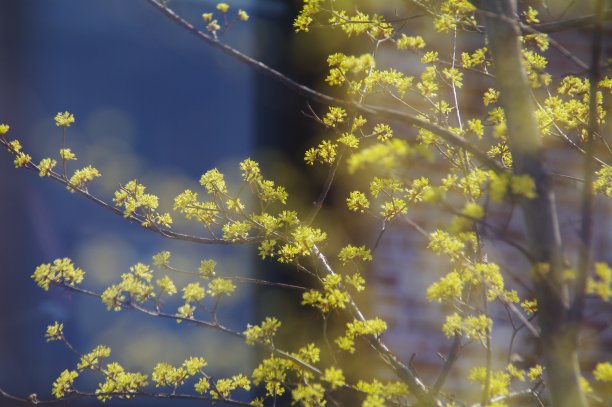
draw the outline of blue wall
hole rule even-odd
[[[11,124],[10,136],[18,138],[35,160],[58,153],[61,132],[53,123],[54,114],[68,109],[76,115],[76,123],[68,129],[68,143],[80,159],[70,169],[92,163],[102,171],[103,179],[92,183],[91,191],[110,199],[114,188],[136,177],[162,197],[163,206],[170,209],[172,198],[186,187],[197,188],[198,177],[210,167],[235,168],[238,161],[254,152],[254,101],[252,75],[248,68],[203,44],[144,1],[129,0],[0,0],[0,122]],[[23,169],[15,170],[8,154],[0,155],[0,328],[0,387],[22,396],[34,392],[47,399],[53,379],[65,368],[74,368],[76,361],[59,343],[44,343],[44,328],[55,320],[64,321],[67,335],[83,352],[100,343],[111,345],[115,356],[129,368],[146,370],[146,364],[157,360],[178,363],[190,353],[230,354],[213,362],[231,374],[237,360],[250,362],[242,344],[182,324],[166,323],[131,313],[108,313],[100,302],[55,289],[45,293],[28,278],[38,264],[68,255],[87,271],[86,285],[99,291],[117,280],[136,261],[150,262],[150,255],[160,250],[173,250],[186,268],[195,267],[202,258],[215,258],[222,274],[249,273],[252,254],[248,248],[220,249],[170,242],[143,230],[67,191],[62,186]],[[203,1],[173,1],[172,5],[185,17],[203,26],[199,14],[213,9],[215,3]],[[238,24],[223,39],[245,52],[250,52],[253,32],[248,24]],[[228,304],[227,316],[237,329],[252,320],[247,291],[243,301]],[[259,2],[256,9],[251,1],[240,5],[252,14],[275,12],[274,2]],[[227,352],[227,347],[236,345],[244,351]],[[149,400],[139,405],[154,405]]]

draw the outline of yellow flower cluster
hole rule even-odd
[[[603,262],[597,262],[595,265],[595,277],[589,277],[587,281],[587,293],[596,295],[604,301],[609,301],[612,297],[612,270],[609,265]]]
[[[335,162],[337,155],[337,149],[338,145],[333,143],[328,140],[323,140],[316,148],[314,147],[306,151],[304,158],[305,162],[309,165],[314,165],[314,163],[318,161],[318,162],[331,165]]]
[[[81,169],[77,169],[69,180],[69,184],[67,188],[70,192],[74,192],[76,188],[82,190],[86,190],[87,183],[92,181],[96,178],[101,176],[100,172],[97,169],[90,165],[89,165]]]
[[[84,278],[85,272],[81,269],[75,266],[69,258],[64,258],[60,259],[56,259],[51,263],[42,264],[38,266],[32,276],[38,286],[47,291],[51,284],[74,286],[81,283]]]
[[[386,322],[378,318],[362,321],[357,320],[347,323],[347,329],[344,336],[339,337],[335,341],[339,348],[340,348],[351,353],[351,354],[355,352],[355,339],[360,336],[370,336],[379,337],[387,328]]]
[[[342,261],[343,265],[346,265],[350,261],[354,261],[358,260],[366,262],[372,262],[373,258],[370,250],[365,247],[365,245],[358,247],[349,244],[346,247],[342,248],[337,257]]]
[[[276,332],[280,327],[282,323],[273,317],[268,317],[259,325],[252,325],[248,324],[246,329],[243,333],[245,336],[245,340],[247,344],[252,345],[256,343],[261,343],[271,345]]]
[[[57,113],[54,119],[55,119],[56,126],[61,127],[69,127],[72,123],[76,122],[73,114],[67,111],[64,112],[62,112]]]
[[[318,309],[325,314],[334,309],[344,309],[349,300],[348,293],[342,289],[341,283],[342,281],[342,276],[329,274],[323,278],[323,285],[324,289],[322,292],[318,290],[310,290],[304,293],[302,297],[302,305],[309,305]]]

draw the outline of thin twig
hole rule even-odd
[[[400,361],[380,338],[369,336],[365,339],[369,344],[378,354],[381,359],[391,366],[397,375],[408,384],[415,396],[423,406],[441,406],[441,404],[431,393],[424,384],[413,369]],[[315,244],[312,248],[313,253],[326,273],[332,275],[336,274],[325,256]],[[348,313],[355,319],[359,321],[366,321],[365,317],[351,296],[349,294],[348,299]]]
[[[306,218],[305,224],[310,226],[315,219],[322,207],[327,196],[328,195],[335,177],[336,172],[339,166],[342,159],[343,152],[340,152],[336,158],[334,162],[330,167],[325,181],[322,189],[318,198],[314,203],[311,211]]]
[[[432,393],[434,396],[438,394],[442,388],[445,383],[449,373],[458,356],[461,345],[461,335],[455,334],[451,347],[442,367],[440,372],[436,380],[432,389]]]
[[[532,390],[526,390],[524,391],[516,392],[501,396],[497,396],[490,399],[489,402],[498,403],[515,403],[526,402],[533,398],[537,398],[537,393]],[[483,407],[490,404],[475,403],[470,407]]]
[[[136,392],[109,392],[103,393],[89,392],[85,392],[78,390],[74,390],[70,392],[65,396],[55,400],[40,400],[34,393],[25,398],[13,395],[0,388],[0,396],[23,404],[40,405],[45,405],[63,403],[77,399],[88,398],[98,398],[103,396],[120,398],[131,397],[138,397],[162,399],[181,400],[195,400],[206,401],[216,403],[223,403],[228,405],[247,406],[251,406],[250,403],[240,401],[229,398],[218,399],[210,396],[173,393],[151,393],[142,391]]]
[[[490,396],[491,385],[492,365],[492,353],[491,334],[489,329],[486,333],[485,344],[486,366],[486,373],[482,393],[482,404],[486,406],[489,404]],[[486,288],[483,292],[483,299],[484,315],[488,315],[488,304],[487,291]]]
[[[217,322],[211,322],[193,318],[183,317],[179,315],[163,312],[156,310],[150,309],[131,301],[118,301],[118,305],[125,309],[131,309],[150,316],[182,321],[192,323],[196,325],[216,330],[242,339],[246,338],[245,334],[231,329]],[[270,351],[284,358],[288,359],[307,370],[318,375],[323,374],[319,369],[286,352],[267,344],[257,343]],[[62,283],[57,285],[68,290],[92,297],[98,298],[102,298],[102,295],[93,291],[74,286],[70,286]]]
[[[143,226],[142,223],[144,219],[136,214],[125,217],[122,210],[106,202],[102,199],[92,194],[86,189],[80,188],[72,184],[60,174],[52,170],[50,170],[48,177],[57,182],[73,190],[84,197],[102,207],[118,215],[136,223],[143,228],[160,234],[164,237],[171,239],[186,241],[203,244],[231,245],[257,242],[262,239],[255,237],[244,239],[234,241],[230,239],[208,238],[180,233],[152,224],[148,226]],[[29,162],[24,167],[34,172],[38,173],[40,169],[35,163]],[[0,137],[0,144],[4,146],[9,152],[13,152],[12,148],[8,140]]]
[[[303,291],[307,290],[308,288],[301,286],[290,284],[281,283],[265,280],[247,277],[239,276],[219,276],[218,278],[235,281],[243,283],[249,283],[257,285],[271,286],[275,287],[293,289]],[[169,265],[170,264],[165,264],[161,266],[166,270],[174,272],[198,277],[202,276],[200,273],[196,272],[179,269]]]
[[[541,33],[552,33],[591,26],[599,22],[607,21],[612,19],[612,10],[607,10],[600,14],[596,14],[587,16],[583,16],[570,19],[557,21],[553,22],[528,25],[521,24],[521,29],[528,27]]]

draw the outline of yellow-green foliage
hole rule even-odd
[[[276,318],[267,317],[260,325],[255,325],[253,326],[249,324],[244,332],[246,343],[252,345],[258,342],[266,344],[272,344],[273,338],[281,324]]]
[[[595,278],[589,277],[587,284],[587,292],[596,295],[605,301],[609,301],[612,296],[612,270],[607,263],[599,262],[595,264]]]
[[[52,394],[57,398],[61,398],[70,393],[73,389],[73,384],[74,380],[79,376],[78,372],[74,371],[64,370],[61,374],[56,380],[53,384],[52,389]]]
[[[386,322],[378,318],[362,321],[357,320],[352,322],[347,323],[347,329],[344,336],[337,338],[335,342],[342,349],[351,353],[355,353],[355,339],[360,336],[368,336],[379,337],[387,328]]]
[[[387,227],[407,227],[423,240],[409,243],[440,257],[424,270],[400,269],[410,283],[426,272],[431,282],[425,293],[413,293],[416,302],[425,299],[439,304],[443,314],[440,338],[455,338],[460,350],[471,345],[492,353],[493,323],[505,309],[516,335],[547,307],[540,307],[538,293],[515,290],[529,277],[542,283],[550,274],[552,265],[526,256],[533,273],[506,273],[516,265],[502,262],[494,245],[503,240],[524,252],[532,250],[516,243],[505,227],[510,224],[514,208],[540,202],[543,182],[554,184],[561,174],[548,174],[549,179],[533,179],[520,163],[522,152],[512,133],[505,95],[495,88],[495,63],[490,43],[482,33],[483,16],[469,0],[416,1],[430,29],[416,33],[399,4],[373,1],[305,0],[292,24],[296,32],[334,30],[334,52],[318,61],[328,68],[319,91],[334,90],[331,106],[312,109],[313,121],[320,125],[321,135],[303,155],[306,166],[321,166],[333,178],[337,174],[354,176],[339,189],[351,215],[373,218],[382,229],[375,244],[364,245],[335,236],[334,228],[314,215],[287,208],[289,196],[285,187],[264,176],[260,163],[249,157],[239,163],[240,178],[235,182],[218,168],[204,170],[196,187],[181,190],[171,203],[174,212],[198,225],[206,237],[171,232],[173,214],[161,211],[165,204],[136,179],[120,185],[108,207],[162,236],[213,243],[255,243],[259,257],[288,265],[287,269],[309,275],[304,287],[217,273],[215,259],[202,260],[196,270],[179,270],[166,250],[153,255],[152,266],[138,262],[99,294],[81,287],[86,273],[66,258],[39,265],[31,276],[44,291],[56,286],[100,298],[109,310],[133,309],[151,316],[169,318],[230,333],[268,352],[251,373],[219,378],[208,373],[205,358],[190,356],[180,365],[156,362],[149,375],[127,371],[117,362],[108,362],[111,348],[101,345],[80,356],[74,370],[63,370],[51,388],[57,399],[77,394],[77,379],[82,373],[102,375],[93,394],[101,401],[144,394],[149,383],[170,399],[185,391],[213,403],[233,402],[235,392],[264,389],[250,404],[263,407],[290,398],[293,404],[305,406],[334,405],[339,390],[355,393],[363,406],[413,405],[420,393],[403,382],[380,382],[376,372],[355,371],[335,354],[342,350],[359,357],[370,350],[397,369],[396,356],[379,342],[388,325],[381,318],[368,318],[360,307],[367,297],[356,295],[369,288],[364,277],[366,265],[371,262]],[[525,30],[520,38],[522,60],[535,108],[534,115],[545,149],[551,140],[560,140],[582,155],[588,154],[589,123],[599,125],[594,144],[606,146],[604,132],[612,79],[604,76],[595,84],[581,74],[552,75],[549,65],[549,48],[558,46],[546,34]],[[326,326],[318,342],[296,345],[297,353],[277,348],[281,320],[267,316],[261,323],[234,330],[221,322],[216,309],[245,282],[300,290],[301,305],[314,311]],[[59,153],[35,161],[18,139],[8,140],[9,125],[0,123],[0,140],[16,165],[61,182],[70,190],[98,200],[88,185],[102,174],[91,164],[67,173],[66,166],[78,156],[64,141],[76,118],[67,110],[53,118],[63,139]],[[485,393],[491,406],[507,406],[503,397],[529,383],[535,395],[543,386],[545,368],[538,364],[528,369],[505,363],[497,366],[471,368],[466,386]],[[201,10],[201,35],[218,42],[233,24],[249,21],[249,13],[223,1]],[[612,271],[607,263],[596,261],[586,277],[586,293],[606,302],[612,298]],[[607,147],[602,155],[595,149],[593,192],[612,198],[612,169],[606,162]],[[612,383],[612,365],[602,360],[592,372],[593,386],[582,376],[579,381],[584,393],[596,400],[597,385]],[[517,16],[526,25],[542,23],[538,8],[522,5]],[[64,335],[64,323],[48,325],[44,338],[71,346]],[[575,290],[578,274],[570,264],[563,273],[564,292]],[[443,406],[468,404],[443,391],[434,394]],[[478,91],[474,103],[466,102],[476,83]],[[506,211],[507,224],[497,225],[500,211]],[[430,394],[433,383],[425,383],[420,391]],[[545,153],[537,156],[552,167]],[[328,329],[346,325],[346,330]],[[359,340],[372,346],[358,346]],[[402,123],[401,116],[412,115]]]
[[[309,305],[319,309],[322,313],[327,313],[334,309],[344,309],[349,301],[349,294],[343,290],[341,283],[343,278],[339,275],[328,275],[323,280],[323,291],[315,290],[309,290],[303,294],[302,305]]]
[[[604,362],[602,363],[598,363],[596,367],[593,372],[595,379],[602,382],[612,383],[612,363],[608,362]]]
[[[38,266],[32,276],[38,286],[45,290],[49,289],[50,284],[65,284],[69,286],[74,286],[81,283],[84,278],[85,272],[81,269],[75,266],[69,258],[55,259],[52,263],[42,264]]]
[[[507,395],[509,392],[509,388],[512,375],[506,371],[497,371],[491,373],[490,380],[490,392],[491,396],[498,396]],[[479,382],[483,387],[487,376],[487,369],[484,367],[475,367],[470,372],[468,377],[470,381]],[[512,373],[518,373],[516,370],[512,369]]]

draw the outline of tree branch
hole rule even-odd
[[[208,396],[202,396],[189,394],[173,393],[151,393],[142,391],[136,392],[109,392],[105,393],[85,392],[78,390],[71,391],[68,395],[55,400],[40,400],[35,393],[31,394],[26,398],[13,395],[0,388],[0,396],[23,404],[42,405],[56,404],[83,398],[97,398],[101,396],[114,397],[139,397],[161,399],[184,400],[195,400],[206,401],[214,403],[222,403],[228,405],[247,406],[251,406],[252,404],[229,398],[218,399]]]
[[[156,310],[149,309],[131,301],[120,301],[119,304],[123,309],[131,309],[150,316],[168,319],[185,321],[200,326],[213,329],[243,339],[247,338],[243,333],[233,330],[217,322],[211,322],[193,318],[189,318]],[[276,354],[293,362],[307,370],[318,375],[323,374],[319,369],[286,352],[269,345],[259,343],[257,344]],[[101,294],[89,290],[74,286],[70,286],[65,284],[59,284],[57,285],[70,291],[96,298],[102,298]]]
[[[554,192],[550,184],[549,176],[543,162],[543,149],[540,132],[534,115],[535,107],[531,99],[530,90],[522,60],[519,29],[516,20],[516,2],[512,0],[489,0],[480,2],[487,12],[504,17],[504,19],[486,16],[485,20],[488,38],[496,68],[497,88],[501,92],[500,100],[506,114],[509,144],[513,159],[514,173],[529,175],[536,183],[537,197],[520,201],[524,219],[524,226],[536,263],[533,274],[538,294],[539,321],[541,329],[541,339],[548,386],[554,406],[565,407],[587,406],[587,402],[579,383],[580,375],[575,343],[568,331],[567,310],[569,301],[566,284],[563,278],[563,257],[561,236],[556,212]]]
[[[255,237],[234,241],[229,239],[207,238],[198,236],[175,232],[169,229],[160,227],[154,224],[147,226],[142,225],[143,219],[140,215],[134,214],[126,218],[123,214],[122,210],[108,203],[102,199],[92,194],[86,189],[82,189],[77,186],[73,185],[64,177],[56,171],[50,170],[48,177],[57,182],[65,186],[70,188],[87,199],[108,210],[124,218],[137,223],[140,227],[159,234],[166,238],[203,244],[212,245],[231,245],[257,242],[261,238]],[[12,148],[6,138],[0,136],[0,145],[3,145],[9,152],[13,153]],[[24,167],[37,173],[41,170],[35,163],[29,162]]]
[[[439,393],[443,386],[453,365],[457,359],[461,345],[461,335],[455,334],[452,345],[446,358],[439,374],[436,380],[432,389],[432,393],[435,397]]]
[[[594,27],[592,37],[591,63],[589,75],[589,114],[584,163],[584,179],[581,202],[581,220],[580,243],[578,273],[575,290],[575,296],[570,311],[570,318],[575,325],[576,335],[578,335],[578,327],[582,320],[586,291],[586,282],[592,262],[593,209],[593,189],[595,160],[594,153],[594,136],[598,129],[597,92],[597,87],[601,77],[601,63],[603,47],[603,29],[602,24],[604,0],[596,0],[596,15],[599,16]]]
[[[377,352],[381,359],[391,366],[398,376],[408,384],[411,390],[422,405],[427,407],[432,406],[441,406],[441,404],[427,388],[410,366],[406,365],[399,360],[380,338],[369,337],[365,338],[372,348]],[[349,294],[348,310],[349,314],[355,319],[361,321],[366,321],[365,317],[351,296]],[[313,248],[313,253],[328,274],[332,275],[336,274],[323,254],[316,245]]]
[[[339,106],[361,113],[398,121],[430,131],[450,144],[464,149],[472,154],[486,167],[497,172],[502,172],[503,168],[474,145],[463,138],[443,128],[425,120],[398,110],[383,107],[364,104],[348,100],[338,99],[312,89],[291,79],[278,71],[259,61],[248,56],[208,34],[199,30],[194,26],[158,0],[146,0],[151,4],[175,22],[209,45],[246,64],[256,71],[272,78],[296,93],[309,99],[323,104]]]
[[[577,18],[545,23],[531,25],[521,24],[521,30],[528,31],[534,30],[539,32],[548,34],[563,31],[579,28],[585,28],[606,21],[612,20],[612,10],[603,11],[603,8],[602,10],[593,15],[577,17]]]
[[[501,396],[497,396],[490,399],[490,402],[497,403],[523,403],[528,402],[532,399],[538,399],[537,393],[532,390],[528,390],[524,391],[511,393],[507,395]],[[486,405],[478,403],[471,406],[472,407],[482,407]]]

